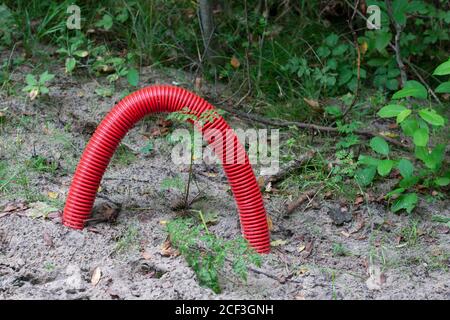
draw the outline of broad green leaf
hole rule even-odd
[[[89,55],[89,52],[86,50],[78,50],[74,52],[74,55],[79,56],[77,57],[83,58]]]
[[[336,117],[338,117],[342,115],[342,113],[341,109],[337,106],[327,106],[325,109],[326,113],[332,115]]]
[[[385,197],[388,198],[390,198],[395,195],[403,193],[405,190],[405,188],[397,188],[387,193]]]
[[[379,137],[375,137],[371,139],[370,143],[370,147],[376,152],[383,155],[387,156],[389,153],[389,146],[385,140],[383,138]]]
[[[450,60],[441,64],[437,67],[433,73],[433,75],[449,75],[450,73]]]
[[[341,56],[345,53],[348,48],[349,47],[345,44],[340,44],[332,50],[333,57],[334,56]]]
[[[435,184],[439,186],[444,187],[450,184],[450,178],[446,177],[440,177],[434,180]]]
[[[75,58],[71,57],[69,58],[67,58],[65,64],[65,72],[67,73],[71,73],[74,69],[76,65],[76,61]]]
[[[406,23],[407,18],[406,14],[408,10],[409,4],[408,5],[408,0],[394,0],[396,1],[392,1],[392,8],[394,20],[399,24],[401,25],[405,25]]]
[[[340,86],[345,84],[349,82],[353,76],[353,73],[351,69],[347,68],[343,68],[343,69],[339,71],[339,84]]]
[[[420,83],[414,80],[411,80],[406,82],[403,89],[402,89],[398,91],[393,95],[392,99],[399,99],[407,97],[413,97],[421,99],[427,99],[428,95],[426,88]]]
[[[152,142],[149,142],[148,144],[143,147],[142,147],[140,151],[145,154],[149,154],[154,148],[154,146]]]
[[[26,86],[21,90],[25,92],[29,92],[31,91],[37,87],[36,85],[28,85]]]
[[[127,75],[127,79],[130,85],[135,86],[137,86],[139,81],[139,74],[137,70],[133,68],[130,68]]]
[[[412,111],[410,109],[406,109],[404,110],[398,114],[396,120],[397,124],[399,124],[403,122],[411,113]]]
[[[386,84],[386,88],[389,88],[387,89],[394,91],[392,90],[397,90],[399,86],[399,83],[397,79],[390,79],[388,80],[387,80],[385,84]]]
[[[368,167],[361,169],[357,170],[355,173],[355,179],[358,184],[362,186],[366,186],[370,184],[373,180],[375,176],[377,169],[377,167],[373,166],[368,166]]]
[[[329,56],[331,52],[329,48],[324,46],[320,46],[317,50],[318,57],[319,56],[324,58],[328,56]]]
[[[411,213],[414,208],[416,207],[418,200],[417,194],[415,193],[406,193],[408,194],[403,194],[399,196],[400,197],[396,199],[392,205],[391,209],[394,213],[402,209],[404,209],[409,213]]]
[[[445,145],[443,144],[438,144],[432,151],[430,155],[430,159],[434,165],[434,168],[439,168],[442,163],[444,159],[445,153]]]
[[[418,183],[420,179],[416,176],[410,176],[412,177],[404,178],[399,182],[399,187],[406,189],[408,189],[412,187]]]
[[[56,76],[53,74],[49,74],[48,71],[43,72],[40,76],[39,81],[40,84],[44,84],[49,81],[53,79]]]
[[[31,86],[34,86],[38,84],[38,83],[34,75],[30,74],[27,74],[25,79],[27,84]]]
[[[419,127],[417,120],[410,117],[410,118],[407,119],[401,122],[401,124],[400,124],[404,134],[408,136],[412,137],[414,133]]]
[[[401,159],[398,164],[397,166],[399,170],[402,177],[406,178],[411,177],[414,170],[413,164],[407,159]]]
[[[385,106],[379,110],[377,114],[381,117],[384,118],[395,117],[399,115],[402,111],[407,110],[405,109],[407,108],[402,105],[395,104],[392,104]]]
[[[381,160],[368,156],[364,155],[360,155],[358,159],[358,164],[363,164],[369,166],[373,166],[377,167],[380,161]]]
[[[382,51],[387,47],[389,43],[392,38],[392,34],[389,32],[381,31],[377,31],[379,32],[376,32],[375,44],[375,48],[379,51],[381,52]]]
[[[337,34],[331,33],[333,34],[331,34],[326,38],[325,39],[325,43],[330,47],[334,47],[337,43],[339,38]]]
[[[49,93],[49,89],[46,87],[40,87],[39,89],[40,93],[45,94]]]
[[[424,147],[427,145],[429,138],[428,130],[427,130],[423,128],[420,128],[416,130],[413,135],[413,141],[416,146]]]
[[[387,159],[380,161],[377,167],[378,174],[381,176],[387,176],[390,172],[394,164],[394,161]]]
[[[426,167],[432,170],[435,170],[440,167],[440,165],[442,162],[444,155],[445,150],[445,146],[443,144],[439,144],[441,145],[437,145],[430,153],[426,147],[416,147],[415,152],[415,156],[422,161],[423,161]]]
[[[442,83],[435,89],[435,92],[440,93],[450,93],[450,81]]]
[[[423,109],[419,111],[419,116],[424,120],[432,125],[439,126],[443,126],[445,122],[444,118],[437,113],[434,109],[428,108],[430,109]]]
[[[105,14],[100,21],[98,21],[95,25],[95,26],[104,28],[106,30],[110,30],[113,25],[113,21],[112,17],[106,14]]]

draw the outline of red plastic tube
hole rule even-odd
[[[85,222],[89,218],[102,177],[117,147],[122,139],[133,126],[146,115],[153,113],[182,111],[188,108],[190,113],[200,116],[203,112],[214,109],[213,106],[198,96],[184,89],[171,86],[150,86],[135,92],[121,100],[108,114],[100,124],[87,145],[75,172],[66,202],[63,217],[63,224],[74,229],[83,229]],[[270,249],[270,238],[266,213],[259,187],[245,151],[234,133],[225,135],[230,128],[223,118],[217,115],[213,122],[206,123],[202,126],[194,122],[196,128],[200,130],[205,138],[212,147],[217,147],[216,155],[221,161],[236,201],[239,213],[243,235],[258,253],[268,253]],[[208,134],[208,129],[215,129],[222,133],[223,139]],[[230,145],[232,146],[231,157],[229,152],[224,152]],[[227,159],[244,159],[240,162],[227,161]]]

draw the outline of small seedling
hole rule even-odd
[[[47,70],[40,75],[38,80],[34,75],[30,74],[26,74],[26,80],[27,86],[23,88],[23,90],[21,91],[27,92],[30,99],[31,100],[33,100],[39,96],[44,94],[48,94],[49,90],[47,86],[47,82],[48,82],[54,78],[53,74],[49,74]]]
[[[336,256],[348,256],[351,254],[349,250],[341,243],[337,243],[337,242],[333,244],[333,255]]]
[[[139,243],[139,238],[140,238],[138,225],[134,223],[132,223],[127,226],[123,231],[119,237],[116,244],[115,251],[118,253],[122,253],[126,251],[137,247]]]
[[[254,251],[249,245],[245,239],[241,238],[233,240],[226,240],[218,237],[211,233],[206,226],[204,216],[200,214],[201,224],[196,224],[192,218],[179,218],[169,222],[167,227],[172,245],[177,248],[186,260],[188,264],[195,272],[200,285],[211,288],[216,293],[221,293],[221,288],[219,278],[219,274],[224,274],[226,262],[230,263],[232,272],[237,278],[246,281],[247,279],[248,269],[251,264],[258,266],[261,264],[261,256]]]

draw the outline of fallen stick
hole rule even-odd
[[[287,204],[286,215],[289,215],[294,211],[301,205],[312,197],[317,193],[317,189],[314,189],[310,190],[301,194],[297,199]]]
[[[286,127],[295,126],[301,129],[307,129],[331,133],[339,133],[339,129],[336,127],[330,127],[306,123],[300,122],[283,120],[273,119],[268,119],[264,117],[258,115],[246,113],[241,111],[238,111],[231,107],[225,106],[220,106],[220,108],[237,116],[241,118],[271,126],[280,127]],[[392,144],[404,149],[408,150],[412,150],[412,148],[409,144],[405,144],[401,142],[374,132],[363,130],[356,130],[352,133],[368,138],[380,136],[381,137]]]

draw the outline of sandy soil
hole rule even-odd
[[[272,240],[285,240],[264,257],[261,269],[273,277],[250,272],[247,284],[225,277],[221,280],[222,294],[214,294],[210,289],[199,286],[194,273],[181,256],[167,257],[162,255],[161,246],[168,236],[163,222],[177,216],[168,206],[181,196],[177,190],[159,191],[164,177],[187,176],[187,168],[170,165],[170,147],[162,140],[148,156],[138,152],[148,141],[143,133],[156,124],[152,119],[140,123],[125,139],[124,144],[136,155],[124,163],[118,160],[112,163],[103,180],[100,195],[123,205],[116,222],[99,223],[80,231],[71,230],[61,225],[57,215],[51,213],[46,219],[42,211],[52,211],[48,206],[59,207],[63,205],[74,168],[89,137],[98,122],[119,98],[119,92],[110,98],[102,98],[94,94],[97,82],[89,80],[77,81],[58,75],[49,98],[31,102],[16,96],[1,99],[0,110],[6,107],[20,125],[2,125],[0,148],[0,160],[8,164],[11,174],[36,153],[58,164],[54,173],[25,172],[28,180],[26,188],[14,187],[0,194],[0,213],[13,204],[17,209],[0,217],[0,299],[450,299],[450,247],[449,228],[441,223],[430,221],[434,214],[450,217],[449,200],[430,202],[422,200],[412,218],[405,214],[395,215],[387,212],[384,205],[376,202],[356,206],[350,203],[343,221],[338,221],[341,207],[339,200],[317,198],[307,210],[303,205],[287,218],[279,214],[287,199],[285,194],[265,194],[266,207],[273,222]],[[218,223],[210,228],[218,235],[230,240],[240,234],[237,212],[225,178],[220,167],[195,166],[201,189],[207,189],[207,198],[194,206],[218,214]],[[140,84],[173,83],[188,86],[190,79],[180,72],[145,70]],[[410,225],[411,218],[417,219],[417,238],[406,243],[399,237],[406,226]],[[137,237],[126,250],[117,251],[117,242],[130,230],[136,231]],[[236,119],[229,118],[233,126],[245,126]],[[98,197],[98,206],[107,200]],[[214,94],[206,88],[202,95]],[[16,73],[17,81],[24,75]],[[24,67],[23,73],[30,72]]]

